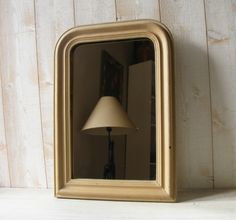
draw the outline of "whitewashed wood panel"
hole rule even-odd
[[[48,184],[49,188],[53,186],[53,92],[54,76],[53,72],[54,68],[53,64],[54,62],[54,51],[55,45],[58,39],[62,34],[64,32],[74,26],[74,11],[73,0],[43,0],[36,0],[35,3],[36,34],[38,67],[39,77],[40,93],[41,107],[41,116],[43,132],[44,150],[46,166],[46,171]]]
[[[1,186],[6,187],[10,187],[10,179],[8,163],[8,156],[6,140],[5,133],[4,113],[3,110],[2,93],[1,76],[0,78],[0,188]],[[0,59],[0,66],[2,65]]]
[[[213,138],[215,186],[218,187],[236,187],[236,101],[235,97],[236,79],[236,1],[224,0],[226,1],[218,0],[206,0],[206,10],[207,30],[209,53],[209,58],[211,82],[212,106]]]
[[[186,0],[115,0],[67,0],[0,0],[0,71],[2,82],[2,97],[0,91],[0,186],[11,186],[30,187],[43,187],[52,186],[53,164],[52,148],[53,144],[52,101],[53,77],[53,52],[55,43],[61,33],[68,28],[78,25],[147,18],[160,20],[167,25],[173,34],[175,43],[176,65],[176,108],[177,156],[178,178],[179,188],[199,188],[212,187],[213,174],[215,174],[215,187],[222,187],[236,186],[236,136],[235,132],[236,118],[236,106],[234,98],[236,48],[236,0],[205,0],[206,18],[207,25],[205,24],[204,1]],[[209,80],[207,52],[209,47],[210,85]],[[211,123],[211,100],[212,102],[212,114],[213,134]],[[212,165],[214,161],[214,170]]]
[[[159,6],[159,1],[157,0],[116,0],[117,15],[117,19],[120,20],[126,20],[145,19],[154,19],[158,20],[160,19]]]
[[[205,20],[204,5],[203,1],[189,0],[181,0],[177,1],[171,0],[160,0],[161,21],[169,28],[172,33],[174,38],[176,71],[175,72],[175,79],[176,119],[176,141],[178,184],[180,188],[209,188],[213,186],[212,155],[211,109],[210,104],[210,94],[207,49]]]
[[[94,0],[74,0],[75,4],[75,21],[76,25],[82,25],[100,23],[112,22],[116,21],[116,11],[115,0],[98,0],[100,1]]]
[[[36,50],[34,24],[34,1],[30,0],[23,0],[19,1],[11,0],[6,1],[0,1],[0,56],[1,64],[0,71],[2,82],[2,89],[4,113],[5,120],[6,138],[8,149],[8,153],[11,182],[13,187],[45,187],[46,183],[44,159],[40,113],[39,96],[38,79],[36,57]]]

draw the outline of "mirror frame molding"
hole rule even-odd
[[[114,200],[152,201],[175,202],[176,198],[175,152],[174,133],[174,99],[173,48],[171,35],[167,28],[162,24],[153,20],[138,20],[131,21],[101,24],[76,27],[69,30],[62,35],[58,41],[55,50],[55,55],[54,66],[55,70],[54,83],[54,158],[54,192],[56,197],[63,198],[97,199]],[[72,46],[82,43],[132,39],[136,38],[148,38],[153,42],[155,51],[156,110],[156,151],[157,155],[156,176],[156,180],[145,181],[133,180],[71,179],[72,170],[71,165],[71,143],[70,110],[70,55]]]

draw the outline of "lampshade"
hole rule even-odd
[[[114,135],[121,135],[126,134],[135,129],[135,125],[133,123],[129,118],[127,114],[123,109],[121,105],[118,100],[114,97],[110,96],[104,96],[99,99],[99,100],[88,119],[85,124],[81,131],[83,131],[89,134],[98,135],[107,135],[107,129],[105,128],[109,127],[113,129],[112,130],[111,134]]]

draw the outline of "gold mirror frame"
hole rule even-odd
[[[171,34],[165,26],[153,20],[137,20],[134,21],[111,23],[78,27],[71,29],[62,35],[58,41],[55,50],[55,72],[54,107],[54,143],[55,147],[54,151],[55,159],[55,196],[61,198],[101,199],[114,200],[154,201],[160,201],[171,202],[175,201],[176,195],[175,166],[174,124],[173,85],[173,51]],[[157,162],[156,171],[156,180],[145,181],[129,180],[113,180],[91,179],[71,179],[71,162],[72,158],[71,153],[71,148],[70,89],[70,53],[73,46],[83,43],[131,39],[136,38],[148,38],[154,43],[155,59],[156,101],[156,128],[157,126],[156,141]]]

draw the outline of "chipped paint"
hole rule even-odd
[[[222,129],[227,129],[224,123],[221,118],[219,113],[217,111],[213,111],[212,116],[212,121],[215,128]]]
[[[208,33],[208,40],[209,44],[216,44],[227,43],[229,41],[229,37],[224,35],[221,33],[211,30],[209,30]]]
[[[209,44],[216,44],[225,43],[229,41],[229,38],[224,38],[220,39],[210,38],[209,36],[208,40]]]

